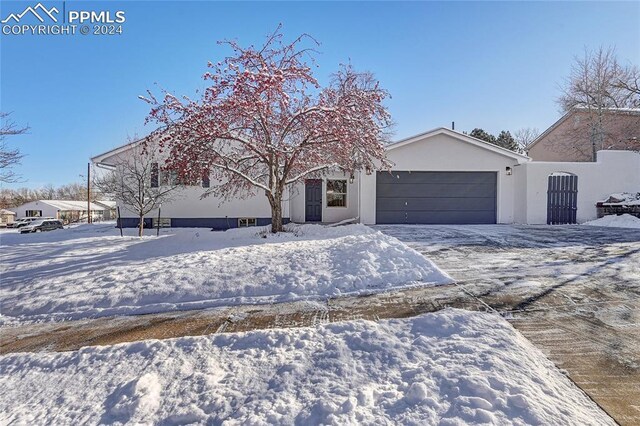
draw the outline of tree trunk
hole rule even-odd
[[[272,216],[272,233],[283,232],[282,211],[282,194],[283,193],[279,192],[272,195],[267,195],[270,203]]]
[[[144,222],[144,215],[140,215],[139,218],[139,237],[141,237],[143,236]]]

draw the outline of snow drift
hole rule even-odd
[[[444,284],[453,281],[430,261],[398,240],[363,225],[352,225],[332,228],[316,225],[290,225],[287,233],[273,235],[261,228],[248,228],[217,232],[200,229],[168,229],[159,237],[120,237],[112,225],[85,225],[77,228],[38,234],[2,233],[3,250],[0,256],[2,318],[3,322],[76,318],[124,314],[136,314],[249,303],[262,303],[334,297],[346,294],[370,293],[408,286]]]
[[[0,357],[0,423],[51,424],[220,424],[226,421],[236,424],[503,424],[606,425],[614,423],[542,354],[500,317],[494,315],[460,310],[446,310],[409,319],[336,323],[313,328],[260,331],[123,344],[109,347],[90,347],[71,353],[14,354]]]
[[[608,215],[598,219],[584,223],[584,225],[593,226],[607,227],[628,228],[640,228],[640,219],[636,218],[636,217],[629,214],[624,214],[622,215]]]

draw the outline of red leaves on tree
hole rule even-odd
[[[210,170],[213,184],[210,192],[226,198],[246,196],[258,189],[264,190],[272,206],[281,205],[283,191],[286,186],[311,175],[318,175],[329,170],[342,169],[351,172],[365,168],[373,169],[386,165],[384,150],[385,131],[391,124],[390,115],[382,103],[388,95],[370,73],[356,73],[350,65],[344,65],[333,75],[329,86],[322,88],[311,71],[314,49],[301,47],[305,43],[318,44],[310,36],[302,35],[290,44],[283,44],[280,26],[259,50],[253,47],[244,48],[232,41],[222,43],[231,47],[233,54],[220,62],[208,64],[209,71],[202,77],[210,84],[203,92],[200,99],[180,98],[166,92],[160,101],[151,94],[145,99],[152,107],[148,120],[162,124],[155,137],[169,154],[166,167],[177,170],[185,182],[200,177],[205,170]]]

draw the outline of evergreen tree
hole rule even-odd
[[[519,147],[517,143],[509,131],[504,131],[503,129],[495,140],[495,144],[501,147],[515,152],[519,152]]]
[[[480,128],[474,128],[469,135],[470,136],[490,143],[495,144],[496,140],[495,136],[494,136]]]

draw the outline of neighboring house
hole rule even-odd
[[[467,224],[580,222],[596,218],[596,202],[615,192],[637,192],[640,187],[640,154],[624,151],[600,152],[596,163],[534,163],[527,157],[446,128],[438,128],[387,146],[387,158],[394,164],[391,171],[364,171],[353,176],[340,172],[294,184],[287,191],[282,205],[284,221],[332,223],[351,219],[367,224]],[[211,196],[201,199],[203,186],[216,185],[207,179],[198,185],[184,187],[175,201],[161,208],[162,221],[174,227],[200,226],[221,229],[270,224],[270,209],[266,198],[259,190],[251,197],[226,201]],[[129,144],[92,158],[93,163],[114,167],[117,157],[133,147]],[[552,178],[576,186],[572,190],[576,198],[554,196],[561,188],[548,188]],[[120,204],[123,226],[135,227],[139,221],[127,206]],[[145,217],[146,225],[151,227],[158,210]],[[565,215],[570,210],[578,214]],[[560,219],[552,215],[559,211]]]
[[[13,223],[16,217],[16,213],[13,212],[5,209],[0,209],[0,227],[5,227],[9,224]]]
[[[82,222],[87,220],[87,201],[63,200],[36,200],[24,204],[14,209],[19,217],[51,217],[62,220],[66,223]],[[92,202],[90,206],[92,221],[97,221],[104,220],[105,213],[110,209]]]
[[[595,161],[594,153],[601,150],[640,150],[640,109],[608,109],[599,114],[597,110],[591,110],[583,108],[575,108],[565,114],[554,124],[531,143],[527,149],[527,154],[534,161],[576,162]]]
[[[116,201],[108,200],[94,200],[94,204],[100,207],[104,208],[102,216],[102,220],[115,220],[117,217],[116,211],[117,207]]]

